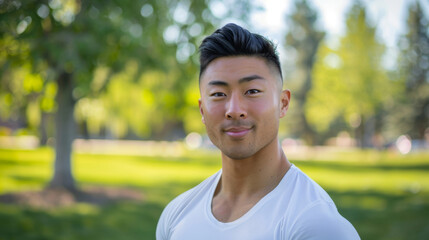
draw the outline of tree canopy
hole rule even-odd
[[[309,117],[311,124],[320,132],[326,132],[332,127],[336,127],[336,131],[357,129],[356,134],[361,146],[371,146],[371,138],[376,130],[375,126],[376,116],[391,93],[391,84],[382,65],[382,58],[386,47],[376,38],[376,29],[371,24],[363,5],[357,1],[346,16],[346,33],[340,40],[339,49],[332,49],[325,42],[319,50],[317,62],[314,71],[314,86],[310,91],[305,110]]]
[[[310,144],[315,143],[315,132],[307,119],[307,115],[304,111],[304,106],[309,92],[313,84],[313,77],[312,72],[316,57],[316,54],[320,43],[324,37],[325,33],[317,28],[317,12],[311,8],[307,1],[295,1],[295,10],[288,18],[289,31],[286,36],[286,48],[287,48],[295,52],[295,59],[293,69],[288,80],[292,80],[293,107],[291,108],[292,120],[291,124],[295,125],[291,129],[291,133],[304,139]]]
[[[413,138],[424,139],[429,127],[429,31],[429,19],[424,13],[422,7],[419,2],[410,5],[408,10],[407,27],[406,33],[400,38],[399,42],[400,52],[398,62],[398,73],[400,84],[398,95],[398,99],[393,106],[397,110],[392,112],[391,123],[396,126],[396,130],[407,133]]]
[[[189,105],[186,95],[196,77],[196,56],[197,44],[202,36],[212,31],[219,18],[234,14],[240,17],[245,16],[250,5],[244,1],[236,0],[229,2],[239,7],[225,12],[222,16],[215,16],[208,7],[217,1],[171,1],[167,0],[157,1],[110,0],[106,1],[51,0],[33,1],[10,0],[0,2],[0,39],[2,51],[0,57],[1,79],[0,100],[5,107],[1,107],[0,111],[8,117],[14,114],[21,117],[23,112],[30,123],[36,125],[42,122],[43,112],[55,112],[55,145],[56,151],[55,172],[51,185],[73,188],[74,182],[71,172],[71,145],[76,134],[75,127],[75,116],[87,134],[96,133],[104,129],[112,137],[122,137],[131,132],[141,137],[164,137],[177,129],[184,132],[183,120],[187,107],[197,107]]]

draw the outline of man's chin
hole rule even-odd
[[[254,155],[254,152],[252,151],[237,151],[232,150],[230,151],[222,151],[222,154],[226,156],[231,159],[236,160],[241,160],[246,159]]]

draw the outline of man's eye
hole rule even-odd
[[[246,94],[255,94],[261,92],[260,90],[255,89],[251,89],[247,91],[246,90]]]
[[[209,96],[216,97],[222,97],[227,95],[221,92],[216,92],[212,94]]]

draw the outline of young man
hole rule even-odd
[[[290,99],[290,90],[282,90],[282,74],[278,56],[272,43],[260,35],[254,34],[234,24],[228,24],[203,40],[200,49],[200,89],[201,97],[199,104],[203,123],[212,142],[222,151],[222,169],[195,187],[176,198],[165,208],[158,223],[156,236],[158,240],[171,239],[189,240],[214,239],[230,240],[245,239],[324,239],[329,240],[359,239],[357,232],[351,224],[339,214],[334,203],[323,189],[287,160],[278,139],[279,119],[286,115]]]

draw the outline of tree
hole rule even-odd
[[[195,44],[201,35],[211,31],[216,18],[208,9],[209,1],[149,1],[117,0],[103,1],[52,0],[32,1],[9,0],[0,2],[0,40],[3,44],[0,59],[2,74],[2,85],[7,85],[14,80],[5,76],[25,65],[30,67],[33,73],[42,77],[44,90],[52,82],[56,87],[56,116],[55,120],[56,132],[54,174],[49,186],[65,188],[72,190],[76,188],[71,168],[71,148],[75,133],[75,122],[74,117],[76,102],[86,97],[92,99],[106,89],[110,80],[122,72],[127,75],[125,81],[136,80],[141,73],[152,71],[163,72],[168,76],[175,75],[170,85],[170,89],[184,89],[189,83],[189,73],[195,69],[195,63],[188,58],[196,51]],[[170,99],[169,103],[176,102],[182,107],[183,95],[173,95],[174,99]],[[94,83],[96,73],[101,69],[106,71],[106,76]],[[174,103],[169,105],[173,117],[180,109]],[[242,5],[247,6],[244,2],[236,0]],[[157,120],[162,123],[163,118]]]
[[[353,132],[359,145],[366,148],[371,145],[372,138],[377,130],[378,113],[382,110],[386,101],[390,96],[392,88],[382,64],[382,58],[385,48],[383,44],[378,42],[376,35],[376,29],[369,24],[364,6],[359,2],[355,2],[346,18],[346,32],[340,41],[339,49],[331,49],[325,43],[319,50],[314,71],[314,86],[309,95],[305,110],[309,117],[310,123],[321,133],[334,129],[336,133],[346,130]]]
[[[292,132],[294,135],[299,136],[306,140],[310,144],[314,143],[315,137],[315,133],[312,127],[308,122],[307,116],[303,109],[307,99],[308,93],[312,87],[313,78],[312,73],[315,60],[315,56],[320,43],[324,36],[324,32],[318,30],[316,26],[317,18],[317,12],[310,7],[306,0],[297,0],[295,3],[295,10],[293,14],[288,17],[289,21],[289,31],[286,36],[286,48],[293,49],[296,54],[294,66],[294,73],[291,80],[297,83],[298,86],[296,86],[293,92],[293,101],[296,103],[292,109],[294,115],[295,123]]]
[[[419,139],[424,139],[425,135],[425,131],[429,128],[429,39],[429,20],[422,10],[420,3],[417,0],[416,3],[411,5],[408,10],[407,28],[407,32],[399,41],[400,52],[398,62],[398,73],[401,85],[401,91],[398,95],[398,100],[392,112],[394,127],[400,131],[396,134],[401,134],[408,133],[412,138]]]

